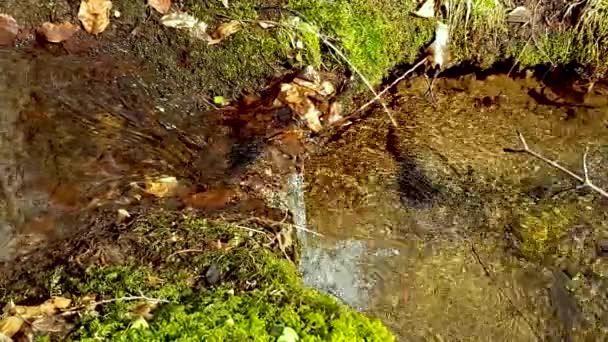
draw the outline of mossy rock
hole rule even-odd
[[[294,263],[284,258],[282,251],[270,249],[273,232],[252,234],[235,225],[183,215],[154,215],[137,220],[130,231],[117,239],[115,254],[122,254],[124,262],[102,266],[94,262],[87,266],[63,265],[47,273],[45,284],[50,294],[73,298],[77,303],[90,294],[96,294],[97,300],[141,296],[167,301],[156,306],[145,300],[120,300],[102,304],[94,310],[84,311],[72,322],[76,327],[62,334],[55,333],[39,336],[39,340],[122,341],[279,341],[285,342],[297,341],[393,341],[394,337],[379,321],[366,317],[329,296],[304,287]],[[21,296],[11,289],[2,300],[18,299],[27,300],[27,296]],[[138,313],[146,304],[151,315]]]

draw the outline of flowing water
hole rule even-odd
[[[2,159],[0,218],[0,258],[10,260],[44,245],[44,241],[74,234],[83,217],[93,217],[102,208],[131,210],[159,205],[177,209],[189,206],[205,211],[251,208],[258,198],[283,197],[296,225],[320,232],[323,238],[298,230],[302,251],[300,266],[305,283],[332,294],[356,308],[383,319],[403,340],[497,340],[528,341],[602,335],[601,308],[584,303],[603,301],[605,259],[596,255],[595,244],[603,239],[605,199],[574,187],[576,183],[527,155],[504,153],[503,148],[518,148],[517,129],[537,148],[578,171],[585,146],[590,146],[589,172],[600,187],[607,184],[608,114],[601,83],[591,96],[571,99],[540,83],[533,75],[516,79],[500,75],[478,80],[473,74],[439,80],[432,97],[427,94],[423,77],[402,83],[390,103],[399,121],[399,128],[391,127],[381,111],[352,125],[309,156],[299,174],[268,146],[264,138],[293,123],[279,110],[268,111],[263,105],[207,111],[196,98],[166,92],[155,75],[142,66],[109,57],[78,57],[35,52],[0,52],[0,152]],[[524,212],[543,212],[548,207],[576,211],[555,239],[546,230],[540,255],[531,255],[526,243],[536,243],[518,231]],[[154,196],[164,191],[173,191],[169,196]],[[168,181],[180,184],[166,188]]]

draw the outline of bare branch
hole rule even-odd
[[[588,187],[602,196],[608,198],[608,192],[605,190],[592,183],[589,177],[588,165],[587,164],[587,159],[589,148],[587,147],[583,156],[583,165],[584,175],[582,176],[571,171],[557,162],[558,161],[551,160],[545,157],[538,152],[531,149],[527,143],[523,135],[519,132],[517,132],[520,140],[523,146],[523,149],[519,150],[506,149],[506,151],[515,152],[519,152],[526,153],[542,161],[563,172],[582,183],[580,187]]]

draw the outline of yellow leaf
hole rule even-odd
[[[162,14],[166,14],[169,10],[172,4],[171,0],[148,0],[148,5],[154,9],[158,12]]]
[[[93,34],[98,34],[104,31],[108,26],[110,22],[110,11],[112,7],[112,2],[109,0],[83,0],[80,5],[78,14],[78,18],[87,32]]]
[[[62,297],[54,297],[49,299],[43,303],[37,306],[11,305],[7,310],[9,314],[14,314],[19,316],[25,319],[35,318],[49,316],[55,314],[60,309],[64,309],[69,307],[71,303],[70,299]]]
[[[0,321],[0,335],[3,335],[9,337],[9,338],[16,334],[21,328],[24,322],[21,318],[15,316],[12,316],[5,318]]]

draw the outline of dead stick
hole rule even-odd
[[[589,149],[587,147],[583,156],[583,165],[584,175],[582,176],[575,173],[569,170],[557,162],[549,159],[545,157],[539,153],[531,149],[530,148],[521,132],[517,132],[523,147],[521,150],[505,149],[505,151],[510,152],[521,152],[526,153],[546,163],[563,172],[582,183],[581,187],[588,187],[594,191],[598,193],[604,197],[608,198],[608,192],[594,184],[589,178],[589,174],[587,162],[587,158]]]

